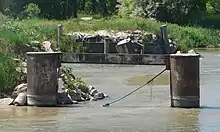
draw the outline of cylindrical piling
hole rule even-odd
[[[61,64],[61,53],[53,52],[29,52],[26,54],[27,56],[27,104],[31,106],[55,106],[57,103],[56,94],[57,96],[58,84],[58,68],[60,68]]]
[[[109,52],[109,39],[105,38],[104,41],[104,54],[110,53]]]
[[[170,87],[171,93],[170,91],[171,97],[171,107],[190,108],[199,108],[200,106],[200,63],[199,61],[200,55],[196,54],[171,54],[170,57]]]
[[[58,36],[57,45],[57,49],[60,45],[60,41],[63,33],[63,28],[62,24],[58,24]]]

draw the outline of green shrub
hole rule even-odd
[[[69,52],[80,53],[84,52],[86,48],[81,44],[77,43],[76,43],[74,38],[70,36],[63,36],[60,42],[60,43],[59,47],[60,51],[65,52]]]
[[[13,53],[13,51],[12,50],[14,45],[5,40],[6,39],[0,38],[0,53]]]
[[[119,9],[118,14],[120,17],[131,17],[133,14],[134,9],[135,11],[134,4],[135,3],[134,0],[124,0],[120,2],[122,3],[121,4]]]
[[[33,3],[29,3],[29,4],[25,6],[25,10],[21,13],[20,18],[36,18],[40,16],[38,15],[42,12],[41,11],[38,5]]]
[[[69,67],[63,66],[62,65],[61,70],[62,74],[66,77],[62,78],[64,79],[64,85],[65,89],[68,89],[68,92],[72,92],[70,91],[80,89],[82,92],[87,93],[89,92],[88,84],[79,77],[75,77],[73,74],[73,69]]]
[[[43,25],[36,25],[31,23],[29,24],[25,24],[26,19],[19,22],[24,22],[23,24],[19,24],[15,22],[17,21],[7,21],[1,25],[0,26],[0,38],[7,40],[10,44],[17,44],[15,45],[24,44],[33,44],[30,42],[35,41],[37,41],[42,42],[46,40],[51,40],[56,42],[53,43],[56,43],[57,37],[56,33],[57,35],[56,27],[52,26],[46,26],[42,24]],[[34,19],[29,20],[34,23]]]
[[[219,34],[220,36],[220,30],[203,28],[199,27],[179,26],[175,24],[166,23],[140,18],[134,18],[130,19],[122,18],[115,18],[109,18],[95,19],[87,21],[80,20],[76,19],[72,19],[65,21],[46,20],[40,19],[17,20],[10,23],[2,27],[2,29],[0,25],[0,37],[3,38],[11,43],[15,43],[15,44],[19,43],[23,44],[25,43],[29,43],[36,40],[40,42],[47,40],[52,41],[52,44],[56,44],[57,38],[57,25],[61,23],[64,29],[64,33],[80,32],[84,31],[85,32],[92,32],[98,30],[113,30],[117,31],[126,30],[141,30],[147,32],[156,33],[160,30],[160,26],[166,24],[168,27],[169,38],[171,38],[177,42],[179,48],[186,50],[191,48],[206,47],[219,47],[220,41]],[[68,38],[64,38],[65,43],[62,43],[59,48],[63,51],[68,51],[77,52],[75,48],[71,49],[70,47],[74,47],[71,41],[75,41]],[[79,46],[78,49],[83,50]]]
[[[0,26],[0,38],[3,38],[7,40],[11,43],[15,44],[28,43],[30,41],[30,37],[29,36],[23,28],[18,26],[18,25],[12,23],[12,21],[8,21],[6,22]]]
[[[0,12],[0,25],[4,24],[5,22],[9,20],[9,17],[8,17],[4,15]]]
[[[12,92],[16,85],[18,85],[20,82],[20,78],[21,76],[19,72],[17,71],[16,70],[17,66],[16,62],[12,59],[10,54],[4,53],[0,53],[0,74],[1,72],[0,77],[0,93],[9,94]]]

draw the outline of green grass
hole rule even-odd
[[[157,33],[160,29],[160,25],[167,24],[168,28],[169,37],[177,42],[178,46],[183,50],[187,50],[193,48],[204,47],[202,48],[210,47],[214,48],[219,47],[220,41],[220,37],[218,37],[220,34],[220,30],[212,29],[208,29],[197,27],[186,27],[180,26],[173,24],[158,22],[151,20],[139,18],[134,19],[116,18],[103,18],[101,19],[94,19],[89,21],[85,21],[77,19],[73,19],[64,21],[50,20],[37,19],[23,20],[21,21],[17,20],[13,21],[5,28],[1,28],[0,33],[2,38],[8,39],[12,43],[27,43],[34,40],[42,41],[46,40],[50,40],[56,43],[57,35],[57,24],[63,24],[65,34],[66,33],[77,32],[81,31],[82,32],[89,32],[99,30],[112,30],[116,31],[129,30],[142,30],[146,32]]]
[[[10,54],[4,53],[0,53],[0,74],[1,72],[0,77],[0,95],[1,93],[10,95],[11,91],[12,92],[16,85],[18,85],[20,81],[21,74],[17,71],[16,70],[17,65],[12,59],[12,55]]]

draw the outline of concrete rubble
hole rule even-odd
[[[143,33],[143,32],[138,30],[134,31],[130,31],[116,32],[113,31],[109,32],[105,30],[101,30],[92,34],[82,33],[79,32],[71,34],[67,34],[68,36],[72,36],[76,38],[76,42],[103,42],[107,38],[108,40],[117,44],[116,48],[119,53],[123,50],[121,46],[134,44],[139,46],[135,47],[137,47],[141,49],[145,48],[147,53],[163,53],[161,45],[163,45],[162,37],[158,34],[156,35]],[[63,67],[59,69],[60,73],[58,81],[59,79],[59,86],[57,94],[57,104],[74,104],[83,101],[95,101],[103,99],[109,96],[99,91],[94,87],[86,83],[79,78],[75,77],[71,69],[69,68]],[[27,78],[26,80],[27,72],[27,66],[26,61],[16,60],[19,65],[16,70],[22,73],[21,84],[16,87],[15,88],[10,98],[0,99],[0,104],[7,104],[19,106],[23,106],[27,105]],[[43,44],[39,46],[39,42],[33,42],[37,46],[31,47],[28,45],[23,45],[26,47],[16,47],[19,48],[15,51],[25,52],[24,53],[33,51],[38,52],[38,51],[53,52],[52,44],[48,41],[43,42]],[[169,40],[170,52],[172,53],[176,53],[176,44],[173,40]],[[122,51],[126,53],[130,50],[124,51]]]
[[[201,57],[199,58],[203,58],[204,57],[193,49],[190,50],[186,53],[189,54],[197,54]],[[182,54],[181,51],[177,51],[176,54]]]
[[[150,33],[146,33],[139,30],[133,31],[127,30],[129,31],[122,31],[118,32],[112,31],[100,30],[93,33],[73,32],[75,33],[64,34],[67,36],[71,36],[75,38],[76,42],[85,43],[104,43],[104,39],[108,39],[110,43],[117,43],[116,48],[123,44],[126,45],[126,44],[131,45],[131,48],[136,48],[133,46],[137,45],[139,46],[143,49],[142,53],[152,53],[161,54],[165,51],[163,51],[164,46],[163,39],[160,33],[158,33],[155,35]],[[177,49],[176,43],[170,39],[169,40],[169,47],[170,53],[175,53]],[[118,51],[119,53],[121,52],[119,51]]]
[[[69,75],[63,75],[65,77],[61,77],[57,80],[59,80],[59,83],[57,95],[57,104],[75,104],[79,102],[86,101],[97,101],[105,98],[108,97],[107,95],[101,92],[100,92],[94,87],[85,83],[81,80],[78,82],[74,82],[74,84],[66,84],[71,82],[68,81],[73,81],[73,78],[66,77]],[[0,99],[0,104],[4,104],[20,106],[26,106],[27,104],[27,83],[23,83],[17,86],[16,86],[12,94],[12,98],[6,98]],[[84,88],[77,87],[77,83],[81,83],[83,82]],[[67,74],[71,74],[73,73],[69,73]],[[70,76],[74,76],[72,75],[70,75]],[[64,79],[65,81],[62,80]]]
[[[94,87],[90,85],[85,82],[80,78],[74,76],[73,73],[72,69],[67,67],[62,67],[58,70],[60,74],[58,80],[59,84],[57,94],[57,103],[58,105],[69,104],[75,104],[82,101],[95,101],[103,99],[109,96],[99,91]],[[11,98],[6,98],[0,99],[0,104],[11,105],[22,106],[26,106],[27,104],[27,79],[23,79],[27,77],[27,66],[26,62],[21,62],[21,60],[15,59],[20,65],[19,66],[16,70],[22,73],[23,77],[22,83],[15,87],[13,92],[12,93]],[[44,51],[49,52],[53,52],[52,48],[51,47],[51,43],[48,41],[43,42]]]

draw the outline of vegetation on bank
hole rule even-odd
[[[140,18],[116,18],[110,17],[112,18],[93,19],[95,20],[84,21],[79,19],[71,19],[64,21],[53,20],[37,19],[30,19],[10,21],[7,22],[0,27],[0,37],[7,41],[11,44],[31,44],[32,41],[39,41],[41,42],[46,40],[50,40],[53,44],[57,44],[57,25],[61,23],[64,28],[64,33],[78,32],[82,31],[89,32],[97,30],[114,30],[118,31],[125,30],[142,30],[151,33],[155,33],[159,32],[161,25],[166,24],[168,25],[168,29],[169,37],[175,40],[181,50],[187,50],[191,48],[205,48],[210,47],[215,48],[220,47],[220,38],[218,37],[220,34],[220,30],[214,29],[208,29],[199,27],[179,26],[175,24],[166,23],[160,22],[156,22],[152,20]]]
[[[20,73],[16,71],[17,63],[12,59],[20,56],[19,48],[17,47],[27,44],[36,47],[40,47],[43,41],[50,40],[54,48],[58,48],[62,51],[67,51],[78,52],[84,50],[78,45],[74,45],[74,40],[66,38],[61,41],[61,45],[57,46],[57,24],[63,24],[64,28],[64,33],[79,32],[90,32],[98,30],[113,30],[117,31],[128,30],[140,30],[151,33],[156,33],[160,30],[160,26],[166,24],[168,27],[169,38],[175,41],[178,45],[179,50],[185,51],[192,48],[216,48],[220,47],[220,36],[219,24],[220,4],[219,0],[192,0],[188,1],[184,0],[151,0],[151,2],[147,0],[58,0],[50,1],[28,0],[5,0],[0,3],[0,61],[0,93],[9,93],[20,80]],[[87,21],[79,19],[82,13],[88,16],[92,15],[95,19]],[[67,47],[67,44],[72,47],[72,48]],[[153,18],[155,20],[150,20],[149,18]],[[37,40],[40,43],[36,43]]]
[[[4,53],[0,53],[0,74],[1,72],[0,77],[0,97],[2,97],[11,93],[15,87],[15,86],[19,84],[21,80],[21,74],[18,70],[17,72],[16,69],[18,65],[13,59],[11,54]]]

